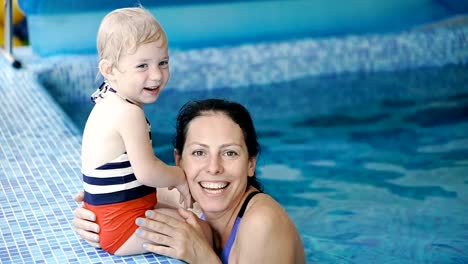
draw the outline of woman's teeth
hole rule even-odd
[[[205,190],[212,193],[219,193],[229,185],[227,182],[200,182],[200,186]]]

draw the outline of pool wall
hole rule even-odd
[[[159,1],[128,0],[114,1],[109,0],[99,1],[19,0],[19,5],[27,16],[30,42],[34,51],[41,56],[48,56],[60,54],[91,54],[96,52],[95,43],[96,35],[99,24],[104,15],[114,8],[137,5],[139,3],[146,7],[158,18],[168,34],[170,47],[184,49],[278,40],[342,35],[395,32],[468,12],[468,2],[452,0],[439,1],[429,0],[405,0],[385,1],[359,0],[346,1],[332,0],[327,1],[313,0],[271,0],[231,1],[208,0],[200,1],[189,0]]]
[[[278,84],[310,77],[343,75],[344,74],[398,71],[420,68],[441,67],[451,65],[468,65],[468,26],[458,26],[456,27],[441,27],[397,33],[324,38],[318,39],[311,38],[294,41],[284,41],[255,44],[247,44],[230,47],[207,48],[171,51],[171,79],[166,88],[180,90],[210,90],[220,88],[235,88],[255,85]],[[63,87],[67,87],[67,98],[72,94],[76,100],[88,100],[89,95],[99,84],[97,68],[97,55],[59,55],[42,59],[48,67],[38,72],[38,80],[56,95],[62,93]]]

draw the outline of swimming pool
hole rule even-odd
[[[156,103],[145,108],[153,128],[154,153],[167,162],[173,163],[171,142],[177,109],[188,100],[211,97],[220,97],[241,102],[251,111],[258,131],[262,149],[258,165],[258,174],[267,191],[284,206],[298,227],[305,245],[308,263],[393,263],[460,263],[468,261],[467,214],[468,190],[468,66],[447,66],[442,68],[431,68],[389,72],[361,73],[309,77],[275,84],[241,87],[191,90],[168,88]],[[65,91],[75,91],[74,84],[70,82],[65,90],[51,92],[81,131],[92,105],[88,99]],[[88,84],[96,81],[88,78]]]
[[[458,27],[431,27],[390,34],[297,39],[288,41],[171,52],[172,80],[158,102],[146,109],[154,129],[155,153],[168,162],[172,162],[171,142],[176,112],[189,98],[223,97],[244,103],[253,115],[263,148],[258,165],[258,173],[267,191],[285,207],[300,231],[309,263],[468,263],[467,204],[468,165],[467,120],[468,81],[466,76],[468,61],[468,27],[462,25]],[[0,91],[4,99],[0,114],[0,208],[1,218],[0,263],[84,262],[141,263],[180,263],[175,260],[152,255],[118,258],[92,248],[76,236],[71,226],[71,211],[77,206],[70,197],[82,188],[79,170],[80,132],[91,106],[88,97],[96,86],[96,57],[68,55],[55,58],[39,58],[31,63],[31,53],[26,52],[25,70],[13,71],[1,64]]]

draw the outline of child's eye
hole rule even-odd
[[[169,62],[168,60],[163,60],[165,61],[161,61],[159,64],[160,67],[164,68],[168,66]]]
[[[136,67],[138,68],[142,68],[143,69],[148,67],[148,64],[141,64]]]

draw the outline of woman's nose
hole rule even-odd
[[[223,172],[222,160],[216,155],[214,155],[210,157],[207,168],[208,173],[212,174],[213,175],[219,174]]]

